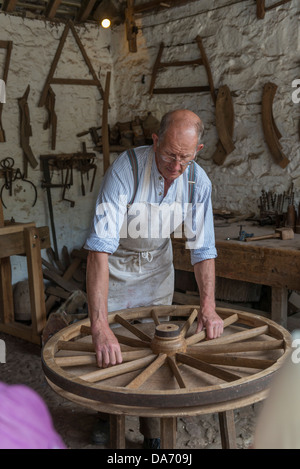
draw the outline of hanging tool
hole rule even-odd
[[[232,138],[233,138],[234,124],[234,112],[232,99],[230,91],[227,85],[225,85],[220,87],[217,95],[216,106],[216,126],[219,138],[215,152],[213,156],[213,160],[216,164],[221,165],[223,164],[228,154],[230,154],[235,148]]]
[[[47,93],[45,105],[48,112],[48,118],[46,122],[44,123],[43,127],[45,130],[51,127],[52,131],[51,136],[51,149],[55,151],[56,145],[56,139],[57,121],[57,117],[55,111],[55,94],[50,85]]]
[[[37,191],[35,185],[29,180],[25,178],[24,174],[21,173],[20,169],[14,169],[14,158],[8,157],[0,161],[0,168],[1,174],[4,178],[5,181],[0,190],[0,197],[3,207],[7,208],[3,200],[3,193],[4,189],[8,191],[10,196],[12,196],[12,185],[14,181],[20,180],[24,182],[28,183],[33,187],[34,191],[34,200],[32,206],[32,208],[35,204],[37,199]]]
[[[23,150],[23,153],[30,165],[34,168],[38,165],[38,162],[34,156],[31,148],[29,143],[29,139],[32,135],[32,131],[30,123],[30,119],[28,103],[27,101],[30,90],[30,86],[29,84],[24,94],[21,98],[18,98],[18,102],[20,111],[20,143]],[[25,160],[24,165],[25,169],[24,173],[27,178],[27,166]]]
[[[101,140],[101,136],[98,135],[98,130],[102,129],[102,127],[100,126],[98,127],[92,127],[87,130],[80,133],[76,134],[77,137],[82,137],[86,135],[90,134],[91,137],[93,142],[96,146],[99,145],[99,147],[102,143]]]
[[[272,110],[272,106],[274,97],[277,89],[277,85],[269,82],[264,85],[262,103],[262,119],[263,129],[266,141],[270,151],[276,163],[284,169],[289,163],[289,161],[282,149],[282,147],[279,141],[281,135],[275,123]]]

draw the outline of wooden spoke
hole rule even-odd
[[[76,351],[81,352],[79,351],[86,352],[95,352],[95,349],[93,343],[89,343],[76,341],[58,341],[58,350],[65,350]]]
[[[187,355],[188,354],[176,353],[176,359],[182,363],[188,365],[206,373],[214,376],[227,382],[235,381],[241,378],[240,376],[234,374],[209,364],[198,359]]]
[[[195,334],[187,338],[186,341],[187,345],[192,345],[206,338],[206,331],[202,331],[200,332]],[[238,315],[236,314],[231,315],[233,316],[229,316],[229,317],[224,319],[224,328],[229,326],[238,321]]]
[[[91,355],[76,355],[72,356],[56,357],[56,362],[58,366],[65,367],[78,366],[83,365],[96,364],[96,355],[95,353]],[[151,350],[135,350],[137,351],[123,352],[122,355],[123,363],[127,362],[141,358],[146,357],[152,354]]]
[[[116,321],[121,325],[138,337],[142,340],[148,342],[152,341],[151,340],[151,337],[146,334],[135,326],[120,316],[121,315],[116,314],[115,317],[115,321]]]
[[[216,344],[229,344],[241,341],[245,341],[245,340],[259,336],[263,334],[267,334],[268,330],[268,326],[267,325],[251,329],[248,329],[244,331],[235,333],[225,336],[223,336],[217,339],[213,339],[206,342],[205,345],[212,346]],[[199,349],[205,343],[199,343],[198,345]]]
[[[167,362],[173,374],[177,381],[180,388],[187,388],[187,386],[181,374],[177,364],[174,358],[175,357],[167,357]]]
[[[275,360],[271,360],[256,358],[246,357],[242,357],[223,355],[223,356],[204,353],[204,354],[191,355],[195,358],[197,358],[207,363],[222,365],[227,366],[232,366],[250,368],[261,369],[265,369],[275,363]]]
[[[150,315],[151,313],[151,316],[155,324],[156,325],[160,325],[160,322],[158,317],[154,309],[152,309]]]
[[[115,333],[115,335],[119,342],[122,344],[128,345],[134,347],[150,347],[149,342],[147,342],[129,337],[119,334]]]
[[[271,350],[277,350],[283,347],[283,340],[271,340],[269,341],[252,341],[241,343],[220,344],[216,343],[212,345],[208,342],[202,345],[198,345],[192,346],[187,348],[187,353],[192,355],[202,353],[208,352],[212,354],[222,353],[226,353],[235,352],[233,353],[242,352],[264,351]]]
[[[84,380],[92,383],[101,381],[106,379],[133,371],[141,369],[148,365],[156,358],[156,355],[152,354],[147,357],[143,357],[143,358],[126,363],[121,363],[123,364],[113,366],[108,368],[98,369],[95,371],[90,372],[80,376],[80,378]]]
[[[164,364],[166,360],[167,356],[166,354],[160,354],[153,363],[152,363],[139,375],[126,386],[129,389],[136,389],[138,388],[146,381]]]
[[[194,309],[189,317],[183,326],[181,330],[181,334],[184,336],[185,336],[191,326],[198,315],[198,310],[196,309]]]

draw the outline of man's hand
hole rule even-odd
[[[212,339],[220,337],[222,334],[224,329],[223,325],[223,321],[215,311],[206,314],[201,312],[199,312],[198,317],[198,321],[196,333],[202,331],[205,327],[206,331],[206,336],[208,339]]]
[[[92,326],[92,335],[93,341],[95,348],[96,353],[97,363],[100,368],[107,368],[107,367],[122,363],[122,356],[120,347],[119,343],[117,339],[106,322],[97,323]]]

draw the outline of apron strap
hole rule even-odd
[[[189,203],[191,203],[193,198],[195,181],[195,164],[194,162],[189,166],[188,183],[189,184],[188,191],[188,195]]]
[[[134,181],[134,190],[132,198],[130,202],[130,204],[132,204],[135,198],[138,186],[138,167],[137,158],[134,149],[128,149],[127,152],[128,157],[132,168]]]

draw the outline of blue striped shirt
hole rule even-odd
[[[118,156],[106,172],[102,182],[96,204],[96,208],[91,228],[84,247],[88,250],[113,254],[118,248],[120,240],[120,232],[129,204],[134,196],[135,184],[132,167],[126,151]],[[191,202],[194,208],[197,204],[202,204],[204,217],[203,231],[201,248],[191,249],[191,261],[192,265],[203,260],[214,258],[218,255],[215,246],[215,240],[211,199],[211,182],[202,168],[194,162],[194,182]],[[165,197],[164,196],[164,180],[157,167],[154,156],[153,158],[150,179],[150,184],[147,202],[153,204],[172,204],[176,199],[177,190],[180,178],[182,178],[182,203],[189,204],[189,166],[183,174],[173,181]],[[138,166],[137,178],[139,183],[134,201],[139,201],[142,183],[148,158],[154,146],[143,146],[135,149]]]

